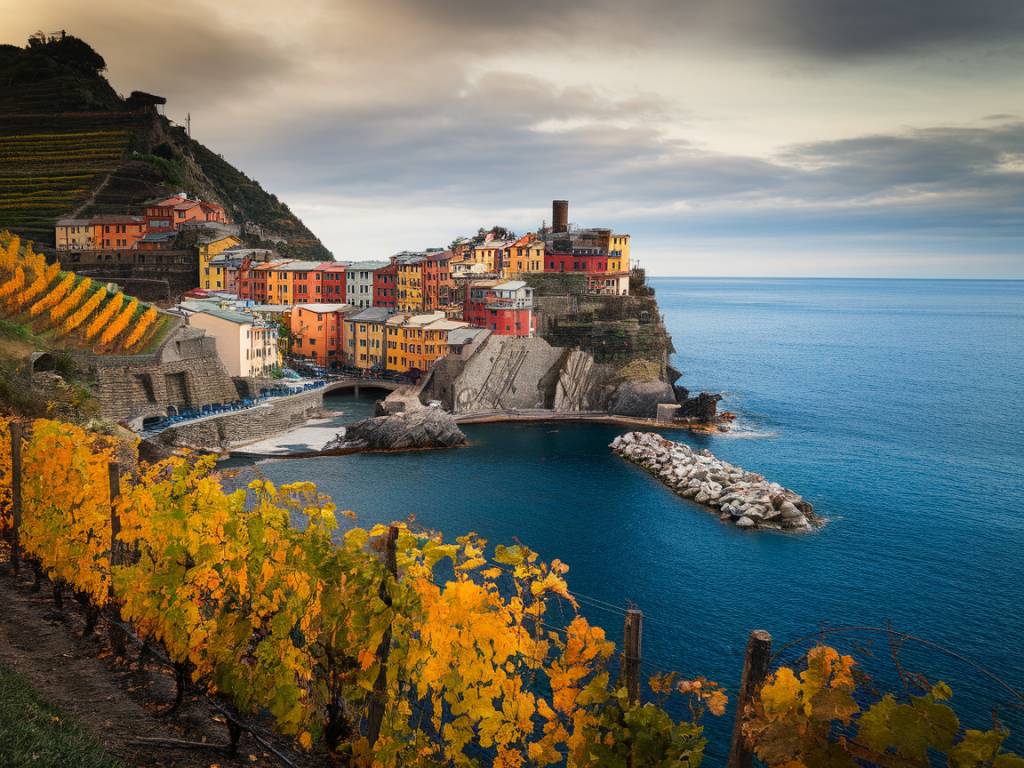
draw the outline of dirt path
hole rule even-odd
[[[107,174],[100,184],[92,191],[89,197],[70,214],[67,218],[78,218],[83,210],[94,204],[98,195],[102,193],[109,184],[113,174],[112,172]]]
[[[0,563],[0,664],[25,676],[41,696],[78,720],[106,750],[130,766],[200,768],[239,766],[282,766],[246,734],[241,737],[238,757],[230,758],[211,750],[173,749],[134,744],[135,739],[182,739],[222,745],[227,739],[225,726],[214,719],[216,713],[202,696],[187,695],[179,710],[172,715],[160,714],[174,699],[174,681],[169,671],[153,663],[140,670],[137,664],[137,648],[129,646],[128,662],[115,659],[106,644],[106,628],[102,623],[95,635],[83,638],[84,612],[73,598],[65,597],[63,612],[56,611],[48,582],[39,592],[32,592],[32,582],[23,569],[21,579],[15,578],[4,563]],[[321,760],[313,760],[302,765],[323,765]]]

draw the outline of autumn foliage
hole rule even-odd
[[[0,232],[0,303],[2,314],[19,319],[20,313],[25,313],[37,332],[44,333],[51,329],[69,341],[91,342],[98,339],[103,351],[113,352],[135,350],[159,328],[160,315],[153,306],[139,312],[140,305],[134,298],[126,303],[124,294],[98,286],[88,277],[79,278],[73,273],[61,272],[58,264],[47,264],[44,254],[35,253],[29,245],[7,232]]]
[[[871,702],[864,700],[868,690],[859,690],[856,664],[852,656],[839,654],[835,649],[821,644],[807,653],[806,668],[798,674],[792,667],[781,667],[769,677],[748,713],[743,729],[757,756],[770,768],[815,768],[820,765],[847,768],[869,765],[897,768],[929,768],[931,755],[942,754],[943,764],[955,768],[1024,768],[1024,758],[1001,750],[1009,732],[997,724],[989,730],[962,729],[957,715],[948,703],[953,694],[949,686],[941,682],[901,703],[891,692]]]
[[[241,711],[270,713],[278,730],[306,749],[322,742],[363,766],[477,765],[483,753],[494,766],[551,765],[698,766],[705,742],[697,722],[672,720],[663,706],[668,696],[685,696],[696,714],[724,711],[725,695],[709,681],[656,680],[658,702],[630,702],[613,679],[616,651],[601,629],[577,614],[561,562],[545,563],[523,546],[490,548],[474,533],[447,544],[438,536],[397,526],[395,578],[379,553],[389,529],[352,527],[339,538],[336,505],[307,482],[277,487],[261,479],[235,491],[225,490],[210,458],[175,458],[139,467],[121,481],[116,510],[121,526],[119,542],[133,556],[111,567],[111,496],[106,468],[119,449],[111,439],[68,424],[41,420],[32,423],[24,449],[22,546],[50,578],[88,596],[95,606],[111,601],[142,638],[158,644],[206,690],[228,696]],[[371,746],[364,723],[371,699],[384,704],[379,738]],[[558,601],[571,615],[564,628],[548,627],[549,609]],[[9,473],[9,453],[0,457]]]

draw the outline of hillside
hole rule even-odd
[[[163,117],[146,95],[121,98],[104,78],[105,60],[82,41],[70,36],[43,39],[34,36],[26,47],[0,46],[0,227],[41,243],[53,245],[55,219],[67,215],[87,216],[99,213],[138,213],[144,200],[184,190],[223,205],[234,222],[258,224],[269,239],[285,239],[276,248],[292,258],[327,259],[331,255],[310,230],[275,195]]]

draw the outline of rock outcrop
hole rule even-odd
[[[717,404],[723,397],[719,394],[702,392],[692,398],[688,396],[684,399],[679,401],[680,405],[677,417],[695,419],[704,424],[715,424],[718,420]]]
[[[670,404],[676,402],[675,395],[671,386],[667,382],[656,380],[645,380],[641,381],[625,381],[617,387],[608,404],[608,412],[614,415],[643,418],[653,418],[657,412],[659,404]]]
[[[414,411],[397,413],[392,415],[369,418],[349,425],[322,448],[322,452],[342,452],[364,450],[409,450],[431,448],[453,447],[466,443],[466,437],[457,425],[452,415],[437,408],[422,408]]]
[[[719,515],[720,519],[744,529],[769,529],[791,531],[809,531],[824,524],[814,513],[812,505],[796,493],[766,479],[762,475],[747,471],[718,459],[708,450],[695,451],[683,444],[671,441],[655,433],[630,432],[615,438],[610,447],[618,455],[641,466],[680,495],[708,507]]]

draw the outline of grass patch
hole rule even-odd
[[[124,768],[124,764],[107,754],[78,724],[64,716],[59,710],[42,700],[23,677],[0,666],[0,765],[10,768]]]
[[[656,360],[642,359],[634,359],[616,371],[615,379],[621,381],[640,381],[655,380],[661,378],[661,365]]]

